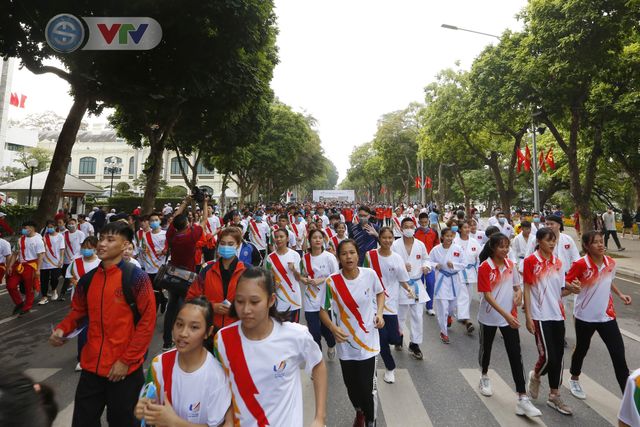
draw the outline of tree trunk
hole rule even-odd
[[[63,190],[68,165],[71,159],[71,152],[76,140],[77,133],[90,102],[90,97],[86,93],[78,91],[75,95],[74,101],[59,135],[54,152],[48,175],[45,183],[34,219],[38,227],[43,226],[46,220],[53,217],[57,209]]]
[[[224,174],[223,176],[222,183],[220,199],[220,205],[221,213],[223,216],[226,212],[226,197],[225,193],[227,188],[229,179],[229,175],[228,174]]]
[[[468,217],[471,217],[471,203],[470,199],[469,190],[466,184],[463,176],[458,167],[454,167],[454,176],[463,193],[464,203],[466,212]]]
[[[146,179],[145,190],[142,205],[142,213],[148,215],[154,211],[155,200],[158,194],[159,189],[160,175],[163,168],[163,155],[165,147],[164,142],[159,138],[155,136],[153,138],[149,138],[150,152],[145,164],[145,168],[143,170]]]
[[[437,196],[438,208],[441,213],[444,213],[445,195],[445,184],[444,169],[444,165],[441,161],[438,168],[438,194]]]
[[[501,208],[507,217],[510,217],[511,211],[512,195],[508,188],[506,188],[500,169],[500,165],[498,160],[497,153],[492,152],[487,162],[491,171],[493,173],[496,184],[496,189],[498,193]]]

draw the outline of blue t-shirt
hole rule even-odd
[[[429,213],[429,220],[431,224],[440,222],[439,221],[439,214],[433,211]]]

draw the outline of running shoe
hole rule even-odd
[[[480,380],[479,387],[480,393],[484,396],[490,397],[493,393],[491,385],[491,381],[489,377],[485,375],[483,375]]]
[[[427,309],[426,311],[429,316],[435,316],[435,311],[432,309]]]
[[[468,334],[471,334],[475,329],[472,323],[468,321],[465,326],[466,326],[466,330]]]
[[[415,359],[419,360],[423,360],[423,355],[418,344],[413,343],[409,343],[409,350],[411,354]]]
[[[19,314],[24,304],[25,303],[21,303],[17,305],[13,308],[12,315],[16,315]]]
[[[54,301],[58,300],[59,296],[57,292],[57,290],[54,290],[51,297],[51,300]]]
[[[385,382],[391,384],[395,382],[395,370],[386,370],[384,374],[384,378],[383,378]]]
[[[45,296],[45,297],[42,298],[38,303],[38,305],[44,305],[49,303],[49,298]]]
[[[83,371],[82,370],[82,368],[80,363],[79,361],[75,367],[74,371],[77,372]]]
[[[541,383],[540,379],[535,377],[535,373],[533,370],[529,372],[528,379],[528,386],[529,396],[533,399],[537,399],[539,394],[539,390]]]
[[[444,333],[440,333],[440,337],[441,341],[445,344],[449,344],[450,342],[450,341],[448,336],[443,334]]]
[[[541,411],[535,407],[529,398],[525,395],[520,397],[516,406],[516,414],[521,416],[524,415],[528,417],[538,417],[542,415]]]
[[[571,394],[578,399],[585,400],[587,396],[583,389],[582,388],[580,383],[579,380],[569,380],[570,390]]]
[[[452,323],[452,316],[448,316],[447,321],[447,326],[448,328],[451,327]]]
[[[19,315],[18,313],[18,317],[22,317],[27,314],[31,312],[30,308],[29,310],[20,310]]]
[[[567,415],[572,415],[573,413],[572,409],[562,401],[560,395],[550,395],[547,401],[547,405],[555,409],[562,414]]]
[[[327,353],[327,357],[330,361],[334,360],[336,355],[336,351],[335,346],[333,347],[328,348]]]

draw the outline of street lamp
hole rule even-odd
[[[107,172],[111,174],[110,195],[109,197],[111,198],[113,193],[113,182],[115,173],[120,171],[122,167],[122,165],[123,164],[112,161],[111,161],[106,165]]]
[[[27,160],[27,165],[30,169],[30,182],[28,196],[28,205],[31,206],[32,188],[34,169],[38,166],[38,160],[34,158]]]
[[[442,24],[441,27],[447,29],[464,31],[473,33],[483,35],[500,39],[500,37],[496,35],[491,34],[477,31],[468,29],[461,28],[453,25],[446,24]]]

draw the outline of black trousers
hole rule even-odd
[[[364,414],[367,422],[372,422],[376,420],[377,398],[376,371],[376,356],[363,360],[340,360],[341,367],[343,378],[348,394],[350,400],[354,408],[361,410]]]
[[[141,423],[134,417],[134,409],[138,399],[139,393],[144,383],[143,369],[141,367],[121,381],[112,382],[105,378],[83,370],[76,390],[72,427],[100,427],[102,414],[106,405],[107,411],[107,419],[109,426],[118,427],[137,427]]]
[[[617,235],[617,230],[604,230],[604,235],[605,247],[608,248],[608,243],[610,235],[612,237],[618,249],[622,248]]]
[[[534,321],[535,331],[535,338],[539,356],[534,369],[538,375],[548,375],[549,385],[550,389],[558,389],[562,382],[563,359],[564,351],[565,327],[564,320],[549,320],[545,321]]]
[[[323,336],[327,344],[330,349],[336,346],[335,338],[330,330],[320,321],[319,312],[305,312],[305,318],[307,326],[314,340],[322,351],[322,347],[321,340]],[[329,314],[329,315],[331,319],[331,314]]]
[[[165,348],[171,346],[173,340],[172,337],[172,329],[179,310],[182,304],[185,296],[171,291],[168,291],[169,297],[167,306],[166,311],[164,315],[164,319],[163,342]]]
[[[60,291],[58,294],[60,298],[63,298],[67,291],[69,287],[70,283],[70,278],[64,278],[62,286]],[[62,271],[65,272],[67,271],[69,264],[63,264]],[[56,281],[56,286],[51,288],[54,290],[57,288],[57,283]]]
[[[516,391],[522,394],[526,393],[524,371],[521,353],[520,341],[518,329],[514,329],[508,326],[504,326],[499,328],[503,338],[511,369],[513,379],[516,385]],[[498,327],[494,326],[488,326],[480,323],[480,335],[479,362],[482,370],[482,374],[486,374],[489,368],[492,346]]]
[[[55,290],[58,284],[58,281],[62,271],[60,268],[56,268],[52,269],[40,269],[41,281],[41,293],[43,297],[47,296],[49,289]]]
[[[597,331],[607,348],[609,352],[613,365],[617,381],[622,392],[624,391],[629,372],[625,356],[625,351],[623,339],[615,319],[607,322],[586,322],[575,318],[576,344],[571,360],[570,373],[574,376],[580,375],[584,359],[589,349],[592,336]]]

